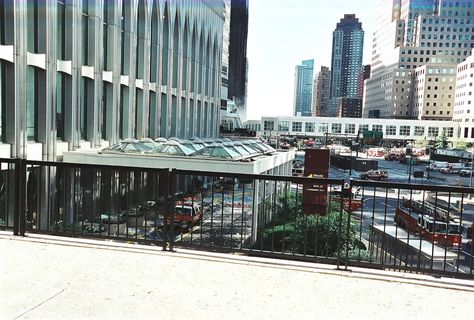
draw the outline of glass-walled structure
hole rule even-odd
[[[54,161],[62,151],[104,147],[126,138],[160,137],[216,137],[218,133],[220,94],[220,75],[222,55],[223,2],[218,0],[185,0],[181,1],[155,0],[39,0],[25,1],[5,0],[0,5],[0,137],[2,144],[0,157],[20,157]]]

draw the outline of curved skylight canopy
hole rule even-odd
[[[252,154],[241,146],[243,145],[235,145],[234,143],[230,142],[225,142],[224,141],[223,146],[228,148],[236,152],[242,156],[244,156],[246,157],[251,155]]]
[[[200,150],[201,148],[198,149],[197,145],[196,147],[195,145],[192,141],[188,140],[182,140],[180,143],[184,146],[190,148],[188,149],[192,149],[194,151]]]
[[[265,153],[269,153],[275,151],[275,149],[265,144],[259,140],[245,140],[241,143],[260,152]]]
[[[193,150],[183,145],[176,141],[171,140],[163,144],[152,150],[147,152],[147,154],[154,155],[159,155],[157,154],[165,155],[190,156],[194,152]]]
[[[241,159],[242,157],[239,153],[221,144],[213,144],[205,147],[205,148],[198,151],[193,154],[193,156],[201,156],[215,158],[229,159],[236,160]]]
[[[139,144],[142,145],[143,148],[146,149],[145,151],[151,150],[160,145],[156,143],[151,139],[149,138],[143,138],[139,140]]]
[[[233,141],[234,146],[242,148],[248,152],[250,154],[254,155],[260,153],[260,151],[258,151],[255,149],[243,144],[243,143],[239,141],[235,141],[234,143]]]
[[[147,151],[152,149],[154,149],[149,147],[149,141],[143,142],[139,141],[135,139],[127,139],[125,140],[120,142],[109,147],[103,149],[101,152],[107,154],[112,154],[133,153],[143,153]]]
[[[198,138],[194,138],[194,140],[192,140],[193,144],[196,149],[196,150],[200,150],[206,147],[206,145],[202,140]]]
[[[266,149],[266,152],[272,152],[277,151],[274,148],[265,143],[260,140],[256,140],[257,145],[259,145],[261,147]]]
[[[203,140],[204,144],[209,145],[211,145],[215,143],[216,142],[212,139],[208,138]]]
[[[166,138],[162,137],[159,137],[155,139],[155,142],[158,143],[162,144],[167,142],[168,140]]]

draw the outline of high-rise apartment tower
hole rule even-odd
[[[297,65],[295,69],[295,73],[294,102],[294,115],[307,116],[311,116],[312,110],[312,98],[313,78],[313,74],[314,60],[304,60],[301,65]]]
[[[358,83],[362,65],[364,34],[362,24],[354,14],[345,14],[337,25],[333,35],[331,65],[331,107],[329,113],[330,116],[335,116],[339,98],[360,98],[359,94]]]

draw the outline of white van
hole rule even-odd
[[[428,171],[439,171],[443,168],[445,168],[449,167],[450,164],[447,162],[435,161],[431,163],[426,167],[427,172]]]
[[[450,166],[441,168],[440,171],[442,173],[459,173],[463,168],[464,170],[465,166],[463,163],[449,163],[449,165]]]

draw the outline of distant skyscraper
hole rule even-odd
[[[371,66],[369,65],[363,65],[361,69],[361,71],[359,75],[358,85],[359,87],[359,97],[363,98],[362,97],[364,96],[364,81],[369,78],[370,78],[371,68]]]
[[[359,77],[362,64],[364,33],[362,28],[362,24],[354,14],[345,14],[337,25],[333,35],[331,67],[331,101],[330,116],[335,116],[339,98],[360,98],[359,94],[358,85]]]
[[[248,0],[231,0],[230,38],[229,47],[229,62],[228,79],[229,77],[228,91],[229,99],[233,100],[235,104],[241,120],[245,122],[246,116],[247,84],[247,44],[249,13],[249,4]]]
[[[241,127],[246,118],[247,75],[247,54],[248,14],[248,0],[224,0],[223,48],[222,53],[221,84],[221,109],[226,111],[221,111],[221,125],[232,122],[232,127]],[[229,118],[229,111],[233,115]]]
[[[474,4],[472,0],[451,1],[447,0],[377,0],[375,19],[375,29],[372,48],[371,76],[365,83],[365,93],[363,107],[363,117],[398,118],[425,118],[448,119],[453,115],[453,106],[451,102],[445,102],[438,101],[433,107],[433,101],[427,100],[429,96],[423,97],[424,91],[439,87],[439,90],[454,90],[454,84],[449,85],[449,81],[453,81],[453,75],[445,73],[431,79],[442,83],[438,85],[425,82],[422,86],[414,81],[421,80],[419,72],[425,70],[417,68],[427,65],[427,71],[448,70],[455,67],[467,57],[474,46],[474,26],[472,18],[474,14]],[[443,66],[440,68],[432,65]],[[442,94],[451,95],[446,92]]]
[[[330,98],[330,77],[331,77],[329,68],[325,66],[321,66],[320,72],[319,72],[314,81],[313,96],[313,116],[329,116]]]
[[[295,78],[294,101],[294,115],[311,116],[312,98],[313,72],[314,60],[304,60],[301,65],[297,65],[295,69]]]

